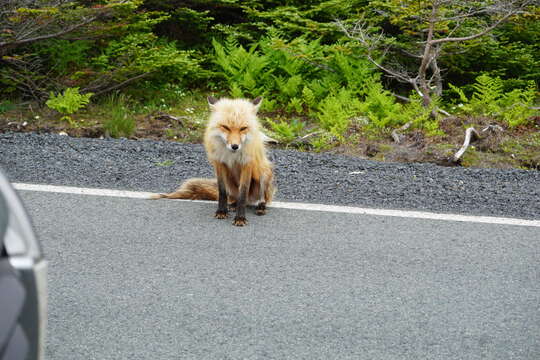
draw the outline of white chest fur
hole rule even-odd
[[[228,149],[225,144],[221,144],[215,148],[214,148],[212,152],[208,154],[209,160],[214,161],[220,162],[231,168],[237,165],[243,165],[251,161],[251,157],[244,151],[245,147],[244,146],[238,151],[234,152]]]

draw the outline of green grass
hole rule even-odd
[[[157,166],[166,167],[174,165],[174,161],[172,160],[163,160],[165,161],[157,162],[156,163]]]
[[[0,114],[13,110],[15,107],[15,106],[11,101],[7,100],[4,100],[0,101]]]
[[[129,98],[123,94],[119,94],[115,93],[108,96],[104,102],[105,118],[103,122],[103,128],[108,135],[114,138],[125,137],[131,137],[134,133],[136,129],[136,123],[134,115],[130,109]]]

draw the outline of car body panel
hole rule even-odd
[[[36,360],[43,359],[44,352],[47,306],[47,263],[43,257],[41,247],[35,235],[29,218],[18,195],[0,171],[0,310],[0,360]]]

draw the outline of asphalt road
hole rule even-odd
[[[173,201],[157,201],[21,191],[21,195],[32,217],[50,263],[49,325],[47,358],[56,360],[99,359],[502,359],[540,359],[540,232],[538,227],[498,225],[277,209],[271,209],[266,217],[257,217],[249,213],[250,225],[244,228],[233,227],[230,222],[213,219],[214,204]]]
[[[384,163],[357,158],[324,153],[318,154],[286,150],[271,149],[270,154],[276,166],[277,200],[292,201],[379,208],[419,210],[437,212],[540,219],[540,171],[508,170],[442,167],[431,164],[416,164]],[[52,134],[7,133],[0,135],[0,164],[12,182],[159,192],[171,192],[184,180],[191,177],[212,177],[213,173],[201,145],[183,144],[168,141],[96,139],[74,138]]]

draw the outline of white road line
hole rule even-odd
[[[282,202],[273,202],[270,207],[298,210],[341,213],[398,217],[437,220],[481,223],[511,225],[540,227],[540,220],[528,220],[524,219],[484,216],[473,216],[465,215],[436,213],[415,211],[380,209],[318,204]],[[103,196],[142,199],[148,199],[153,193],[107,189],[87,188],[49,185],[14,183],[13,185],[17,190],[74,194],[80,195]],[[176,200],[179,201],[192,201],[190,200]],[[210,202],[208,201],[197,201],[200,202]]]
[[[12,183],[12,184],[16,190],[31,191],[45,192],[62,193],[82,195],[103,196],[129,198],[146,199],[154,193],[144,192],[127,191],[110,189],[88,188],[62,186],[19,183]]]

